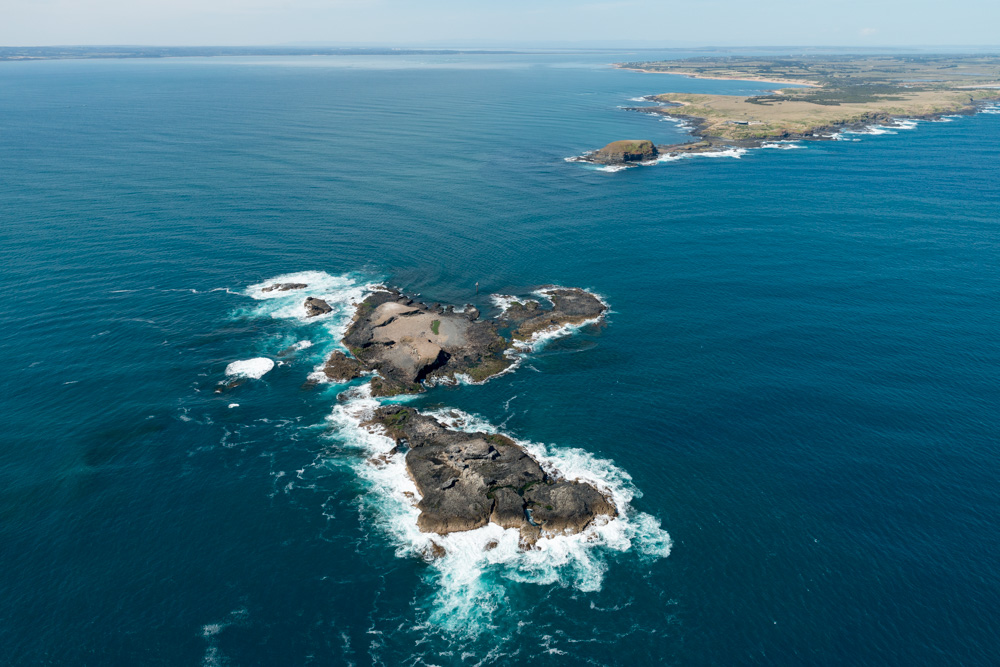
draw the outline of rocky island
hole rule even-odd
[[[503,435],[479,432],[471,433],[447,429],[435,419],[408,407],[387,406],[377,409],[369,425],[381,426],[405,453],[406,469],[420,492],[418,526],[421,531],[442,534],[476,529],[490,523],[519,530],[522,548],[531,548],[540,537],[579,533],[595,521],[612,519],[618,512],[611,499],[591,484],[565,480],[547,472],[525,450]]]
[[[685,144],[655,147],[660,156],[720,151],[732,148],[753,148],[775,141],[829,140],[846,130],[863,130],[874,125],[896,126],[900,119],[938,119],[945,115],[970,114],[1000,99],[1000,56],[971,56],[895,55],[891,56],[823,56],[787,58],[733,57],[621,63],[615,67],[650,73],[676,74],[697,78],[744,80],[776,84],[780,89],[767,93],[749,96],[697,94],[672,92],[645,96],[650,105],[627,108],[631,111],[667,116],[683,120],[691,126],[695,140]],[[577,159],[606,165],[607,147]],[[613,164],[628,164],[624,159]]]
[[[465,379],[478,383],[507,370],[515,361],[514,351],[542,333],[599,319],[606,310],[605,304],[594,295],[581,289],[549,286],[536,292],[550,302],[549,308],[537,300],[515,301],[496,319],[481,319],[479,311],[470,305],[462,309],[420,303],[395,290],[385,289],[374,292],[358,305],[355,316],[342,341],[352,356],[335,351],[322,368],[323,374],[332,381],[345,381],[375,372],[371,385],[373,396],[384,396],[422,392],[427,384]]]
[[[600,164],[613,165],[654,160],[658,154],[657,147],[650,140],[620,140],[615,141],[596,151],[585,156],[586,161]]]

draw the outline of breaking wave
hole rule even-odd
[[[376,282],[366,282],[351,274],[335,276],[322,271],[304,271],[280,275],[249,286],[243,293],[259,303],[249,314],[253,317],[267,317],[275,319],[298,320],[305,322],[321,322],[338,346],[354,314],[354,307],[372,291],[381,285]],[[330,313],[308,318],[304,305],[306,297],[322,298],[333,309]],[[292,283],[307,284],[305,288],[293,290],[264,292],[264,288],[277,283]]]
[[[227,365],[225,373],[228,376],[253,379],[259,379],[274,368],[275,362],[268,358],[261,357],[244,360],[234,361]]]
[[[652,164],[674,162],[681,160],[695,158],[730,158],[739,159],[745,155],[748,149],[742,148],[729,148],[724,150],[696,153],[690,153],[670,154],[662,156],[651,162]]]

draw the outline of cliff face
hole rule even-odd
[[[621,164],[631,162],[647,161],[657,157],[658,151],[652,141],[646,140],[622,140],[613,142],[587,157],[590,161],[605,164]]]

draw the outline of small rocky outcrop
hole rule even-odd
[[[306,317],[312,317],[332,312],[332,309],[327,302],[321,299],[313,297],[310,297],[305,300],[304,306],[306,310]]]
[[[510,327],[512,338],[516,341],[526,341],[536,334],[568,325],[575,325],[601,318],[608,307],[597,296],[582,289],[548,286],[537,291],[548,298],[554,306],[550,309],[543,309],[538,301],[530,300],[511,304],[500,317],[504,325]]]
[[[654,160],[658,155],[657,147],[650,140],[621,140],[612,142],[600,149],[586,156],[587,161],[608,165],[613,165]]]
[[[346,382],[361,376],[362,371],[360,362],[356,359],[348,357],[342,352],[338,351],[334,351],[324,364],[321,370],[328,379],[335,382]]]
[[[471,530],[492,523],[519,530],[522,546],[531,547],[540,537],[581,532],[598,517],[614,518],[618,513],[613,501],[590,484],[556,478],[547,473],[530,454],[507,437],[497,434],[469,433],[448,429],[436,420],[413,409],[399,406],[387,406],[377,409],[369,425],[378,424],[405,450],[405,465],[420,492],[418,527],[421,531],[442,534]]]
[[[284,291],[296,290],[305,288],[309,285],[300,283],[276,283],[266,287],[262,288],[261,292]]]

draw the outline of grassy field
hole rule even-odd
[[[791,134],[807,135],[815,129],[855,124],[886,116],[917,117],[969,111],[978,101],[1000,97],[1000,56],[873,56],[868,57],[823,57],[770,59],[750,58],[703,58],[686,60],[619,64],[623,68],[710,78],[737,79],[807,84],[812,87],[780,89],[771,94],[748,97],[667,93],[654,96],[657,101],[675,103],[682,106],[662,111],[671,115],[703,119],[698,131],[702,136],[734,140],[775,138]]]

